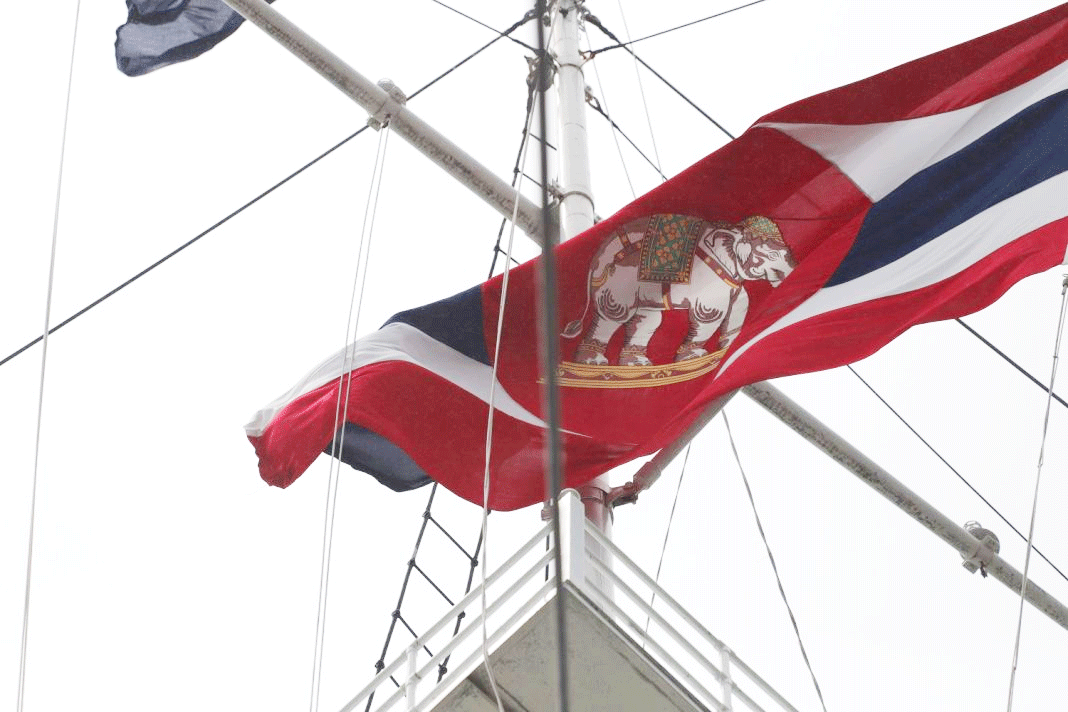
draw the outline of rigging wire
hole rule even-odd
[[[624,44],[619,44],[634,56],[637,61],[686,102],[732,140],[736,137],[712,117],[646,62],[639,57],[628,47]],[[618,37],[604,26],[599,19],[592,15],[587,15],[585,19],[602,31],[608,37],[618,42],[620,41]]]
[[[485,533],[483,529],[479,534],[475,549],[474,555],[469,557],[471,565],[469,569],[465,590],[465,595],[470,592],[473,583],[475,571],[478,565],[480,552],[482,548]],[[440,682],[446,674],[448,665],[451,655],[448,655],[439,666],[438,673],[438,682]],[[465,613],[461,612],[458,616],[453,631],[453,638],[458,634]]]
[[[662,177],[663,173],[661,169],[662,163],[659,153],[652,124],[651,116],[647,101],[636,55],[630,53],[634,62],[634,67],[646,119],[653,147],[653,152],[656,159],[656,168]],[[628,39],[628,45],[632,43],[621,0],[617,0],[617,4],[623,25],[624,31]]]
[[[81,309],[49,330],[49,335],[55,332],[89,311],[200,240],[276,190],[350,141],[368,128],[364,126],[290,174],[183,244]],[[43,337],[38,336],[1,360],[0,367],[33,346],[42,341]]]
[[[490,382],[484,460],[482,519],[483,556],[481,562],[481,585],[480,589],[482,650],[485,667],[499,712],[505,712],[489,657],[486,584],[487,579],[489,498],[491,481],[490,472],[497,378],[501,343],[512,261],[512,254],[521,187],[535,106],[539,109],[541,130],[544,136],[546,127],[544,92],[546,66],[544,49],[547,43],[540,21],[538,27],[539,50],[535,81],[531,82],[522,141],[514,175],[515,197],[505,255],[506,260],[503,272]],[[567,711],[566,676],[566,645],[560,612],[562,608],[562,580],[560,576],[559,547],[557,545],[557,659],[559,667],[563,668],[559,678],[561,712]],[[547,176],[547,143],[539,140],[542,177]],[[546,215],[548,202],[547,188],[542,184],[543,224],[547,225]],[[554,507],[555,541],[560,542],[558,517]],[[539,17],[544,10],[544,0],[539,0],[537,7]],[[547,246],[543,252],[543,260],[548,259],[549,251]],[[549,428],[552,433],[553,422],[550,414]],[[544,239],[543,244],[548,246],[552,241]],[[546,334],[554,334],[556,330],[549,330]]]
[[[687,445],[675,493],[666,528],[654,581],[658,585],[662,569],[671,528],[674,518],[692,446],[692,440]],[[644,651],[651,619],[651,613],[649,613],[645,624],[642,645]],[[649,607],[651,611],[656,598],[656,591],[654,587],[650,600]]]
[[[797,621],[788,600],[769,544],[758,513],[752,491],[740,459],[729,423],[726,410],[722,410],[722,415],[730,445],[733,453],[752,508],[757,527],[768,554],[770,563],[783,601],[788,613],[799,645],[800,651],[811,677],[822,708],[826,712],[826,705],[819,685],[802,640]]]
[[[481,615],[482,652],[488,677],[499,712],[504,712],[503,706],[489,656],[488,643],[486,583],[487,578],[489,497],[490,491],[490,469],[495,408],[495,402],[500,350],[504,318],[510,280],[515,229],[518,211],[520,190],[522,185],[522,170],[515,184],[515,197],[512,218],[505,253],[506,259],[502,279],[500,303],[498,311],[490,383],[484,456],[482,520],[483,554],[481,562],[481,591],[480,595]],[[533,118],[533,104],[531,104],[526,119],[524,133],[525,139],[529,137],[530,124]],[[526,150],[529,144],[528,140],[523,140],[518,163],[521,169],[525,162]]]
[[[186,242],[70,316],[49,330],[48,334],[54,333],[172,258],[249,208],[340,148],[369,128],[365,125],[314,158]],[[408,102],[434,85],[498,41],[513,32],[534,17],[530,12],[524,17],[493,39],[459,62],[424,85],[408,96]],[[38,336],[0,360],[0,367],[43,340],[43,336]]]
[[[607,115],[608,105],[607,93],[599,72],[598,62],[591,62],[605,106],[603,110],[598,102],[587,89],[586,103],[608,121],[613,129],[611,133],[620,161],[623,172],[629,187],[632,199],[636,199],[637,195],[619,142],[619,135],[622,135],[647,162],[653,163],[619,128],[613,120]],[[588,49],[591,46],[588,31],[585,35]]]
[[[1062,284],[1061,307],[1056,336],[1047,396],[1036,474],[1033,500],[1020,593],[1020,601],[1008,695],[1007,710],[1011,712],[1022,628],[1022,619],[1028,583],[1028,576],[1038,503],[1040,479],[1043,465],[1053,394],[1053,390],[1057,369],[1066,311],[1068,307],[1068,275],[1065,275]]]
[[[540,142],[544,140],[530,132],[530,126],[536,88],[536,84],[530,80],[527,85],[528,92],[526,104],[527,117],[524,122],[524,127],[512,172],[511,186],[515,188],[517,183],[522,177],[535,182],[540,188],[540,182],[534,181],[523,171],[525,151],[528,143],[528,136],[535,138]],[[498,233],[493,250],[493,254],[487,280],[493,277],[498,256],[504,253],[501,248],[501,243],[505,226],[508,222],[508,218],[502,218]],[[518,264],[518,261],[509,255],[509,264]]]
[[[623,48],[627,48],[635,43],[666,34],[710,20],[763,2],[766,0],[754,0],[753,2],[720,12],[713,15],[696,20],[665,30],[660,31],[640,38],[635,40],[629,40],[626,42],[620,42],[617,38],[617,44],[598,49],[592,54],[598,54],[612,49]]]
[[[493,28],[488,28],[498,33],[496,37],[480,47],[447,70],[425,84],[407,97],[406,101],[410,101],[448,75],[487,49],[501,39],[509,39],[533,51],[529,46],[510,37],[516,30],[534,18],[534,12],[529,10],[521,19],[502,31],[498,31]]]
[[[1045,392],[1046,386],[1043,384],[1034,376],[1015,361],[980,334],[972,327],[959,318],[954,320],[967,330],[1031,381],[1037,386]],[[1055,393],[1051,397],[1064,406],[1068,408],[1068,402]]]
[[[614,130],[613,135],[614,140],[616,132],[626,140],[635,150],[658,174],[663,181],[667,181],[667,176],[659,169],[654,161],[648,157],[609,115],[607,112],[607,101],[605,102],[606,106],[602,109],[597,100],[591,97],[587,101],[590,107],[607,121]],[[624,171],[628,181],[632,195],[637,197],[634,189],[631,183],[629,173],[624,166]],[[616,141],[617,151],[620,155],[622,161],[622,153],[619,147],[618,139]],[[594,65],[596,74],[596,62]]]
[[[485,28],[498,33],[499,35],[503,36],[508,32],[502,33],[489,25],[480,21],[473,17],[464,13],[457,9],[448,5],[440,0],[430,0],[433,2]],[[535,48],[515,38],[509,37],[511,41],[522,46],[530,51],[537,51]],[[534,10],[527,12],[522,22],[528,21],[536,16]]]
[[[414,633],[401,614],[401,609],[412,570],[416,569],[426,578],[425,574],[417,566],[416,561],[422,540],[428,523],[432,522],[468,559],[470,566],[464,591],[465,595],[470,592],[482,550],[485,534],[485,528],[481,529],[473,554],[468,553],[465,548],[432,517],[431,510],[439,484],[433,482],[423,516],[423,518],[401,587],[397,602],[380,656],[375,665],[376,673],[384,668],[385,660],[396,624],[399,620],[409,631]],[[493,250],[493,256],[487,279],[493,276],[498,256],[506,253],[500,248],[505,225],[509,222],[507,218],[502,218],[501,223]],[[512,172],[512,188],[520,177],[527,175],[521,171],[520,163],[527,140],[528,131],[524,130],[516,155],[515,165]],[[438,666],[438,682],[445,676],[451,655],[447,656]],[[454,637],[459,631],[466,613],[461,611],[457,617],[453,632]],[[527,112],[531,111],[534,86],[530,83],[528,90]],[[528,13],[523,19],[504,32],[510,32],[533,17],[533,13]],[[451,601],[435,583],[427,579],[431,586],[451,604]],[[366,710],[369,711],[374,698],[373,692],[368,699]],[[520,264],[514,257],[510,257],[510,264]],[[525,122],[523,127],[528,128],[530,123]],[[529,132],[530,137],[538,138],[533,133]],[[399,687],[399,683],[391,677],[394,683]]]
[[[404,577],[396,606],[391,616],[391,620],[381,654],[375,665],[376,673],[381,672],[385,665],[384,661],[397,622],[401,617],[401,608],[417,555],[431,515],[431,509],[437,490],[438,486],[435,482],[431,488],[426,507],[423,514],[423,521],[420,527],[409,563]],[[374,692],[368,698],[365,712],[369,712],[374,698]],[[399,683],[393,680],[395,684],[399,687]]]
[[[1021,540],[1026,542],[1027,537],[1015,526],[984,496],[952,465],[881,395],[875,390],[873,386],[858,373],[852,365],[848,365],[849,370],[871,391],[874,396],[940,460],[985,504],[1014,532],[1019,536]],[[1035,552],[1064,579],[1068,582],[1068,577],[1043,553],[1035,546]]]
[[[27,559],[24,589],[24,601],[20,653],[20,660],[16,711],[21,712],[24,708],[32,575],[40,451],[48,348],[48,339],[53,291],[66,146],[77,42],[81,0],[76,3],[65,103],[53,221],[53,228],[46,293],[37,414],[27,548]]]
[[[310,701],[310,712],[318,712],[329,579],[340,462],[339,457],[343,447],[345,431],[343,424],[348,408],[352,365],[356,343],[349,341],[358,331],[368,267],[374,224],[384,169],[389,132],[388,120],[381,130],[367,198],[357,253],[356,266],[343,343],[345,354],[338,382],[338,394],[333,432],[335,436],[332,448],[328,480],[321,561],[320,582]]]

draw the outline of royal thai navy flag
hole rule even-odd
[[[1018,280],[1064,262],[1068,238],[1068,4],[1026,21],[847,86],[799,102],[760,119],[744,135],[560,248],[561,387],[565,483],[573,487],[631,459],[654,452],[677,437],[711,400],[745,384],[774,377],[840,366],[869,355],[915,324],[967,314],[990,304]],[[541,501],[543,428],[535,329],[537,265],[529,262],[512,271],[498,348],[497,318],[503,287],[500,277],[447,300],[398,315],[380,330],[332,358],[257,415],[247,427],[265,481],[286,487],[325,449],[398,490],[436,480],[469,500],[481,503],[487,415],[493,401],[490,507],[508,510]]]

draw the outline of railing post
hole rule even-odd
[[[407,702],[407,710],[414,710],[416,707],[417,685],[419,680],[418,673],[418,659],[419,643],[417,639],[407,648],[408,676],[405,685],[405,695]]]
[[[725,646],[721,649],[722,670],[723,676],[722,680],[723,696],[724,698],[723,702],[726,712],[733,710],[732,697],[732,689],[733,685],[731,675],[731,662],[732,654],[729,648]]]
[[[562,569],[559,573],[562,581],[569,581],[580,588],[584,588],[586,584],[586,552],[585,513],[579,492],[573,489],[564,489],[558,500],[558,514],[560,518],[560,531],[561,541],[557,543],[561,552]]]

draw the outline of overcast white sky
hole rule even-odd
[[[324,457],[286,492],[264,485],[241,427],[250,415],[341,345],[377,135],[369,131],[176,258],[60,331],[50,340],[43,411],[25,709],[291,710],[307,707],[328,465]],[[78,28],[52,311],[55,324],[198,233],[362,125],[365,113],[250,26],[196,61],[131,80],[115,70],[112,44],[126,7],[117,1],[83,3]],[[829,710],[979,710],[1003,707],[1008,686],[1018,599],[998,583],[963,571],[958,555],[741,396],[728,407],[740,453]],[[773,108],[983,34],[1054,6],[1052,0],[768,0],[761,4],[636,46],[637,53],[736,135]],[[916,328],[856,368],[1022,531],[1027,527],[1045,396],[952,322]],[[661,581],[718,636],[803,710],[818,708],[718,419],[694,442]],[[0,48],[5,88],[0,256],[0,359],[41,333],[75,2],[9,6],[8,37]],[[395,137],[389,144],[360,332],[374,329],[395,312],[453,294],[485,279],[499,218]],[[362,475],[346,470],[340,484],[321,710],[337,709],[371,677],[428,493],[393,494]],[[281,0],[275,6],[370,78],[389,77],[410,93],[487,40],[492,33],[428,0],[382,3]],[[779,386],[956,521],[977,519],[1000,535],[1004,556],[1022,569],[1024,544],[847,371],[836,371],[781,380]],[[41,355],[39,345],[0,367],[0,528],[0,700],[16,698]],[[503,177],[513,166],[523,118],[526,68],[523,49],[504,41],[411,103],[413,109]],[[970,323],[1042,379],[1049,375],[1062,271],[1028,278]],[[1015,710],[1056,709],[1068,696],[1068,632],[1026,610]],[[647,73],[641,74],[664,172],[671,176],[724,143],[724,135]],[[1068,570],[1066,413],[1054,407],[1035,542],[1060,568]],[[655,569],[681,462],[651,492],[616,514],[616,541],[650,572]],[[602,54],[586,80],[623,129],[648,152],[651,143],[630,59],[619,51]],[[590,113],[597,213],[608,216],[632,198],[606,123]],[[638,37],[728,9],[730,1],[622,2],[628,27]],[[492,518],[492,564],[539,524],[534,508]],[[454,6],[496,28],[507,27],[528,8],[517,0],[454,0]],[[442,492],[434,511],[463,541],[474,544],[479,509]],[[1067,602],[1068,581],[1034,558],[1033,579]],[[625,162],[639,194],[656,185],[656,175],[626,148]],[[589,0],[589,9],[619,34],[626,32],[615,0]],[[417,590],[411,604],[427,622],[444,613]],[[460,582],[467,572],[458,558],[452,574]],[[594,48],[608,43],[591,27]]]

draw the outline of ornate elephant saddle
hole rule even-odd
[[[707,224],[705,220],[696,217],[674,214],[659,214],[650,217],[641,245],[638,279],[642,281],[683,284],[690,282],[691,270],[697,241]]]

